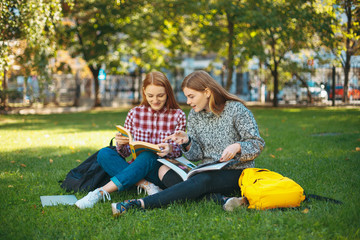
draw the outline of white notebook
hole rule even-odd
[[[60,204],[63,205],[74,205],[77,200],[76,196],[74,195],[55,195],[51,196],[40,196],[41,202],[43,207],[46,206],[55,206]]]

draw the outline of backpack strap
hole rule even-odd
[[[116,137],[113,137],[110,141],[109,146],[113,146],[113,139]]]
[[[313,194],[306,194],[306,199],[304,200],[309,201],[311,200],[309,199],[314,199],[324,201],[331,202],[337,204],[342,204],[344,203],[338,200],[326,197]]]

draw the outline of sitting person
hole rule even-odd
[[[186,116],[177,103],[169,81],[163,73],[155,71],[147,74],[143,82],[142,91],[143,99],[140,105],[131,109],[128,113],[125,122],[124,127],[128,129],[133,137],[133,141],[143,141],[156,144],[163,150],[156,154],[149,151],[145,151],[139,154],[135,160],[130,164],[124,160],[131,154],[129,146],[129,139],[119,133],[116,134],[116,150],[108,148],[104,148],[100,150],[97,157],[97,161],[101,166],[111,177],[111,181],[102,187],[90,192],[84,197],[74,204],[81,209],[93,207],[99,200],[111,199],[109,193],[116,191],[122,191],[136,184],[145,189],[149,195],[160,191],[159,187],[165,188],[158,176],[158,170],[162,164],[157,161],[158,156],[174,158],[181,156],[181,151],[180,146],[171,140],[167,143],[162,142],[163,139],[178,131],[184,131],[186,127]]]
[[[172,203],[176,201],[195,200],[205,197],[217,196],[218,202],[222,203],[225,210],[230,210],[244,203],[243,198],[227,198],[222,196],[240,192],[238,181],[243,169],[254,166],[254,160],[261,152],[266,144],[260,136],[257,124],[250,110],[246,108],[242,101],[237,97],[229,93],[223,88],[205,71],[195,71],[186,77],[182,84],[182,89],[187,99],[187,104],[192,107],[188,117],[188,126],[187,133],[181,130],[165,138],[164,141],[170,140],[182,145],[183,155],[191,161],[199,161],[203,164],[216,161],[224,162],[232,160],[228,165],[219,170],[202,172],[191,177],[187,180],[179,183],[156,194],[140,199],[134,199],[112,204],[112,210],[114,217],[125,213],[129,209],[134,208],[141,209],[158,208]],[[174,170],[166,169],[165,175]],[[167,168],[165,165],[160,168]]]

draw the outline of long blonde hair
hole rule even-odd
[[[240,102],[245,105],[245,102],[236,96],[228,92],[218,83],[206,72],[202,70],[198,70],[193,72],[187,76],[185,78],[182,83],[182,89],[187,88],[193,89],[193,90],[201,92],[206,91],[204,90],[209,89],[211,93],[209,100],[209,107],[211,111],[217,115],[221,114],[225,106],[226,101],[231,100]]]
[[[168,109],[180,109],[180,107],[176,101],[171,85],[169,81],[165,75],[161,72],[157,71],[154,71],[147,74],[146,75],[144,81],[143,79],[142,88],[142,103],[141,101],[140,105],[150,106],[147,100],[145,95],[144,90],[148,85],[152,85],[164,87],[166,92],[167,98],[165,105]]]

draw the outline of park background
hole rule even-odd
[[[6,0],[1,2],[0,33],[0,107],[6,111],[15,110],[19,107],[84,106],[92,107],[105,106],[117,107],[126,104],[138,103],[140,99],[139,91],[143,74],[155,69],[166,73],[180,102],[186,101],[179,86],[186,75],[197,69],[204,69],[228,90],[246,100],[275,106],[287,104],[320,105],[359,105],[360,97],[359,80],[360,76],[359,31],[360,10],[358,1],[349,0],[343,1],[302,1],[298,0],[284,1],[263,1],[249,0],[239,1],[217,0],[210,1],[160,0],[149,1],[141,0],[96,0],[88,1],[82,0],[20,1]]]
[[[0,3],[0,96],[1,100],[0,131],[0,239],[272,239],[360,239],[360,185],[359,165],[360,135],[359,101],[356,96],[359,85],[359,24],[360,14],[358,1],[311,1],[289,0],[262,1],[252,0],[241,1],[215,0],[208,1],[162,0],[55,0],[51,1],[31,0],[21,1],[5,0]],[[180,102],[185,101],[179,87],[184,76],[197,69],[204,69],[228,90],[244,99],[258,122],[260,133],[266,142],[266,148],[256,160],[256,166],[270,169],[293,179],[308,192],[341,200],[343,205],[319,201],[304,202],[299,209],[264,211],[255,211],[241,208],[232,213],[224,212],[216,203],[205,201],[173,204],[165,208],[142,212],[132,212],[119,219],[113,219],[109,202],[97,204],[94,208],[82,211],[71,206],[41,207],[40,196],[47,195],[67,194],[58,183],[67,173],[100,148],[105,147],[116,131],[114,125],[124,123],[127,111],[141,100],[139,89],[144,74],[152,70],[162,70],[168,77]],[[112,202],[138,197],[135,191],[130,190],[120,194],[113,194]],[[292,100],[284,101],[285,91],[293,94]],[[327,99],[323,100],[319,94],[326,90]],[[75,193],[78,200],[86,193]],[[182,104],[187,115],[190,108]]]

